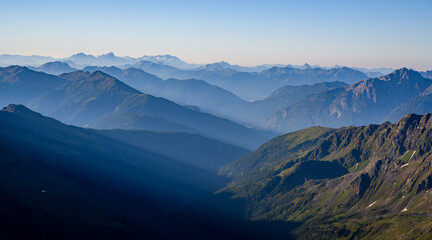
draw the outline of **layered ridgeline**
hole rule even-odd
[[[197,167],[200,163],[164,156],[154,151],[161,150],[153,145],[157,143],[146,143],[141,140],[151,137],[156,141],[168,138],[155,133],[98,131],[65,125],[58,121],[38,114],[21,105],[9,105],[0,112],[0,202],[1,206],[0,231],[0,239],[175,239],[244,239],[257,233],[249,230],[247,222],[229,216],[224,220],[212,219],[205,208],[185,214],[184,210],[189,205],[196,206],[196,201],[203,198],[210,198],[213,192],[222,186],[226,182],[214,173]],[[210,143],[218,145],[215,149],[236,155],[244,150],[224,147],[219,143]],[[201,161],[211,160],[189,147],[191,154],[195,153]],[[194,147],[207,149],[206,143],[194,142]],[[186,155],[178,150],[178,154],[182,159]],[[177,143],[188,149],[187,143]],[[188,142],[187,136],[183,136],[183,141]],[[170,136],[172,142],[177,136]],[[133,138],[137,140],[132,145]]]
[[[253,130],[231,121],[201,112],[192,108],[184,107],[162,98],[158,98],[151,95],[145,94],[102,72],[96,72],[92,73],[77,71],[59,76],[50,75],[30,70],[24,67],[14,66],[0,69],[0,83],[5,94],[0,98],[4,105],[13,102],[23,103],[37,111],[66,123],[81,126],[110,129],[114,128],[131,129],[139,129],[163,131],[190,132],[197,133],[233,144],[253,149],[266,140]]]
[[[140,63],[128,66],[144,69],[143,70],[164,79],[172,78],[181,79],[200,79],[225,89],[248,101],[260,100],[268,96],[277,89],[287,85],[297,85],[312,84],[321,82],[342,81],[340,82],[352,83],[365,80],[368,78],[365,74],[359,71],[344,67],[328,69],[316,68],[308,68],[302,69],[291,67],[275,67],[259,72],[241,72],[231,69],[222,67],[218,65],[208,65],[192,70],[177,69],[169,66],[147,62],[140,62]]]
[[[423,114],[432,110],[432,106],[428,100],[431,90],[428,88],[432,85],[432,80],[422,77],[420,73],[413,70],[404,68],[395,71],[388,75],[352,84],[344,89],[341,88],[325,91],[300,101],[280,111],[275,113],[268,119],[266,124],[267,128],[283,132],[292,131],[312,126],[319,126],[338,127],[350,125],[362,125],[372,123],[381,123],[387,120],[396,120],[411,112]],[[417,107],[420,103],[422,106]]]
[[[67,63],[73,67],[80,68],[91,65],[104,66],[121,66],[127,64],[133,64],[142,61],[149,61],[179,68],[188,69],[199,67],[201,65],[187,63],[175,56],[167,55],[154,55],[152,56],[146,55],[137,58],[127,57],[120,57],[111,52],[97,56],[83,53],[78,53],[66,58],[57,58],[33,55],[31,56],[14,55],[6,54],[0,54],[0,64],[5,66],[10,65],[18,65],[34,67],[51,62],[59,61]]]
[[[302,223],[294,232],[299,239],[427,239],[431,238],[432,216],[430,205],[432,200],[432,114],[420,115],[409,114],[395,124],[387,122],[380,125],[371,125],[359,127],[348,127],[337,129],[314,127],[280,136],[261,146],[258,150],[239,160],[221,168],[221,173],[232,178],[232,182],[220,192],[234,193],[234,198],[244,199],[247,217],[255,220],[292,221]]]
[[[39,96],[43,93],[47,91],[52,90],[66,83],[66,80],[60,78],[56,76],[47,74],[42,72],[38,72],[30,70],[28,68],[17,66],[12,66],[4,68],[0,68],[0,103],[3,107],[11,103],[26,103],[35,98]]]
[[[263,100],[259,100],[252,102],[248,102],[225,90],[217,86],[208,83],[202,80],[190,79],[185,80],[171,79],[164,80],[159,78],[140,69],[134,68],[122,69],[115,67],[87,67],[82,70],[92,72],[101,71],[115,77],[129,85],[143,92],[156,96],[165,98],[184,105],[193,105],[197,106],[203,111],[221,116],[246,124],[262,128],[266,120],[275,112],[285,108],[306,98],[333,88],[342,88],[348,85],[343,82],[322,82],[311,85],[285,86],[277,90]]]
[[[122,69],[114,67],[88,67],[83,70],[92,72],[103,71],[117,78],[142,92],[165,98],[183,105],[197,106],[203,111],[247,125],[278,132],[287,132],[318,125],[322,126],[335,127],[373,123],[381,123],[388,120],[394,122],[410,112],[421,114],[431,111],[430,86],[432,81],[423,77],[416,71],[405,69],[400,69],[390,74],[377,78],[373,78],[346,86],[344,82],[322,82],[310,85],[285,86],[275,91],[263,100],[248,102],[219,87],[200,80],[191,79],[187,80],[168,79],[164,80],[137,68]],[[179,122],[173,122],[169,119],[155,115],[156,119],[147,116],[143,124],[147,126],[145,129],[157,130],[162,129],[173,131],[201,131],[193,126]],[[140,124],[134,115],[121,117],[116,116],[89,126],[98,127],[114,127],[119,124],[123,124],[122,128]],[[58,84],[65,80],[53,78],[51,82]],[[20,98],[10,102],[22,102]],[[68,73],[61,78],[68,78]],[[164,127],[157,126],[163,122]],[[36,77],[50,77],[41,75]],[[35,109],[42,112],[44,109]],[[307,70],[296,69],[303,72]]]
[[[237,96],[217,86],[208,83],[202,80],[191,79],[183,80],[174,79],[174,78],[164,80],[146,72],[142,69],[134,68],[121,69],[116,67],[90,67],[83,68],[83,71],[90,72],[101,71],[117,78],[132,87],[143,92],[156,96],[165,98],[183,105],[190,105],[199,107],[203,111],[224,115],[224,109],[225,109],[232,105],[241,105],[247,103]]]

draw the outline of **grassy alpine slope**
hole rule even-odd
[[[222,167],[220,172],[234,179],[222,192],[234,193],[234,198],[244,199],[247,218],[258,220],[300,222],[301,226],[294,231],[294,235],[301,239],[429,239],[432,235],[432,212],[430,208],[432,201],[431,189],[432,185],[432,114],[418,115],[410,114],[395,124],[387,122],[383,124],[333,129],[317,127],[306,129],[280,136],[270,141],[251,154],[235,162]]]

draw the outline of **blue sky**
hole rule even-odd
[[[96,55],[112,52],[120,56],[136,56],[162,54],[171,54],[193,63],[204,63],[224,60],[233,64],[252,65],[268,63],[299,64],[307,63],[328,66],[337,64],[347,66],[370,67],[409,67],[421,70],[432,69],[432,1],[426,0],[385,1],[353,0],[335,1],[329,0],[267,1],[241,0],[195,1],[189,0],[167,1],[162,0],[154,1],[79,1],[15,1],[0,0],[0,54],[47,55],[58,57],[65,57],[78,52],[83,52]]]

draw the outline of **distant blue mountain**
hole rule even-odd
[[[55,61],[56,59],[49,57],[33,55],[31,56],[15,55],[7,54],[4,54],[0,55],[0,65],[4,66],[4,67],[12,65],[31,66],[39,66],[45,63]]]
[[[200,79],[229,91],[246,100],[251,101],[263,99],[268,96],[274,91],[287,85],[298,85],[313,84],[321,82],[342,81],[340,82],[352,83],[365,80],[369,77],[360,71],[345,67],[328,69],[316,68],[306,65],[302,68],[296,68],[291,66],[285,67],[275,67],[259,72],[240,72],[230,68],[225,68],[219,64],[212,64],[191,70],[180,69],[165,65],[146,62],[141,62],[133,65],[128,65],[128,67],[133,67],[140,68],[147,72],[164,79],[174,78],[179,79]]]
[[[422,77],[420,73],[413,70],[403,68],[397,70],[390,74],[377,78],[371,78],[360,82],[354,83],[345,88],[337,88],[328,90],[311,96],[275,113],[268,119],[266,124],[267,128],[282,132],[286,132],[293,131],[312,126],[319,126],[338,127],[352,125],[362,125],[374,123],[381,123],[388,120],[396,121],[400,117],[410,113],[423,113],[432,111],[432,106],[430,98],[432,80]]]
[[[32,70],[34,70],[44,72],[49,74],[58,75],[65,73],[69,73],[78,70],[78,69],[70,67],[70,66],[68,63],[57,61],[53,62],[49,62],[44,64],[37,68],[33,68]]]

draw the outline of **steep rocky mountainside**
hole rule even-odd
[[[233,178],[233,182],[220,192],[234,193],[234,198],[244,199],[247,217],[257,220],[273,220],[298,222],[302,225],[294,233],[301,239],[316,239],[329,238],[352,239],[356,238],[377,239],[429,239],[432,235],[432,211],[430,210],[432,181],[432,114],[418,115],[410,114],[395,124],[387,122],[380,125],[373,125],[335,129],[315,127],[277,137],[247,156],[222,168],[221,173]]]

